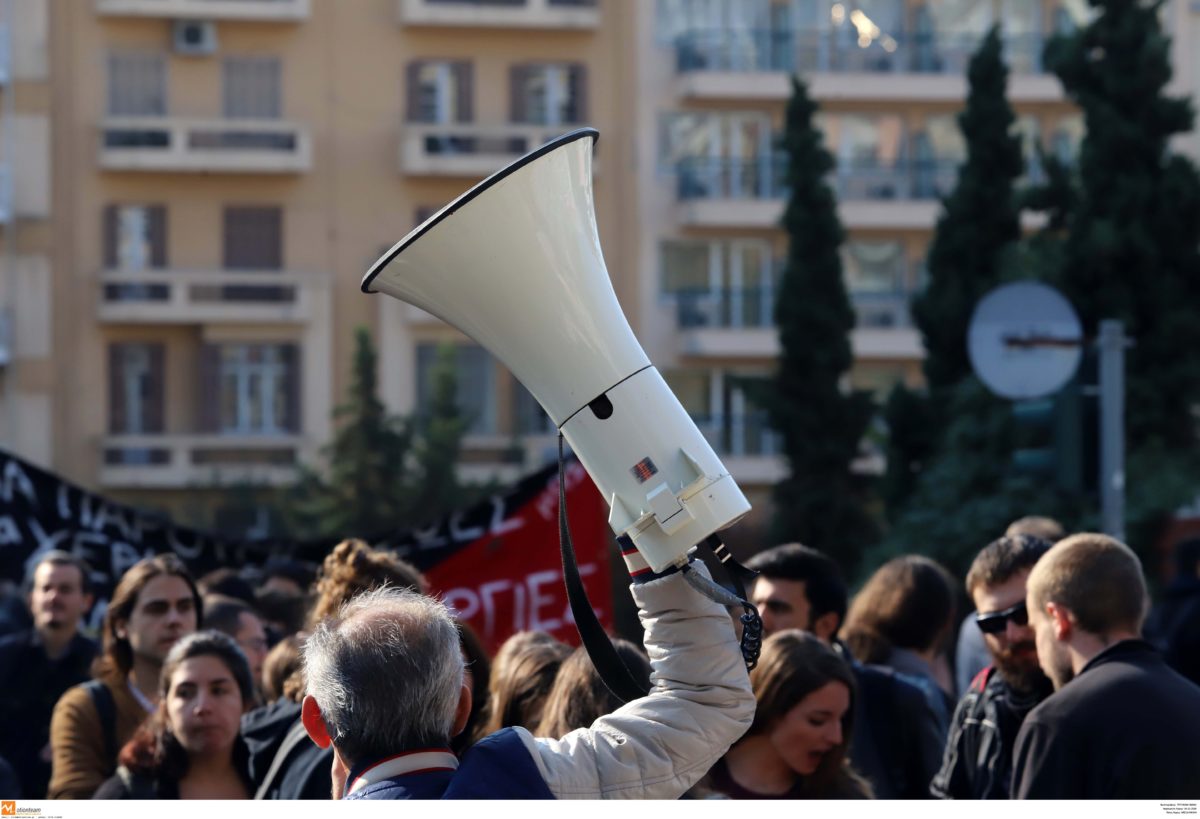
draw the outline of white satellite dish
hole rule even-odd
[[[1082,357],[1083,337],[1079,318],[1070,303],[1054,288],[1035,282],[1017,282],[998,287],[982,298],[974,310],[968,332],[968,353],[975,373],[993,393],[1005,398],[1019,400],[1040,398],[1057,392],[1074,376]]]

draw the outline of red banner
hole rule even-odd
[[[550,473],[538,491],[520,504],[493,518],[467,546],[425,570],[432,587],[477,632],[490,654],[514,632],[542,630],[574,646],[579,640],[567,600],[559,549],[557,473]],[[612,628],[612,604],[608,551],[610,538],[606,518],[607,506],[584,469],[573,459],[566,470],[567,502],[571,532],[581,576],[591,602],[604,628]]]

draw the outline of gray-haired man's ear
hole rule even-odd
[[[458,736],[465,728],[469,719],[473,702],[471,688],[464,682],[461,687],[460,694],[460,698],[455,712],[454,721],[452,726],[450,738]]]
[[[301,720],[308,735],[317,746],[323,749],[328,749],[333,742],[324,721],[319,706],[314,698],[310,695],[306,695],[302,701]]]

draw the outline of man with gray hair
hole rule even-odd
[[[560,740],[536,739],[522,728],[507,728],[485,737],[458,760],[448,749],[449,740],[464,727],[471,708],[471,690],[463,681],[464,668],[453,615],[442,603],[408,590],[382,589],[362,594],[317,626],[303,649],[308,691],[302,706],[302,721],[314,743],[334,747],[333,797],[352,799],[504,798],[676,798],[698,781],[751,724],[755,703],[731,621],[724,608],[703,598],[673,569],[661,575],[638,575],[633,586],[654,671],[652,692]]]
[[[1017,737],[1014,758],[1013,795],[1018,798],[1200,799],[1200,688],[1168,667],[1162,658],[1140,635],[1146,609],[1146,587],[1138,558],[1126,545],[1104,534],[1078,534],[1061,541],[1034,565],[1027,582],[1026,608],[1035,633],[1038,662],[1057,690],[1027,716]]]

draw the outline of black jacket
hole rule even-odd
[[[1048,679],[1043,678],[1044,685],[1030,693],[1020,693],[1014,690],[993,666],[989,666],[977,675],[955,710],[941,769],[931,785],[932,795],[945,799],[1009,799],[1011,786],[1013,750],[1021,724],[1030,711],[1052,693],[1052,685]]]
[[[65,655],[55,662],[48,658],[41,638],[34,629],[0,638],[0,727],[0,755],[11,764],[21,784],[21,797],[40,800],[46,797],[51,771],[50,763],[41,759],[41,750],[49,744],[49,727],[54,706],[61,695],[70,688],[89,679],[89,669],[97,650],[94,642],[79,634],[74,637]]]
[[[1021,798],[1200,800],[1200,688],[1171,669],[1153,647],[1141,640],[1125,640],[1111,646],[1092,659],[1075,678],[1030,713],[1019,732],[1014,758],[1014,797]]]
[[[852,767],[870,782],[876,799],[929,798],[929,783],[936,772],[941,758],[942,741],[936,719],[923,692],[889,668],[859,663],[840,646],[835,646],[852,667],[856,681],[852,737],[849,754]]]
[[[1146,625],[1146,634],[1163,650],[1165,661],[1181,674],[1200,686],[1200,578],[1181,577],[1172,582],[1161,602],[1155,609]]]
[[[333,756],[332,748],[322,749],[305,736],[285,750],[284,756],[266,788],[265,799],[298,799],[329,800],[332,790],[331,767]],[[288,739],[289,732],[299,724],[301,705],[284,699],[275,702],[252,711],[242,717],[242,734],[249,751],[249,772],[255,790],[261,788],[271,772],[274,760]]]

